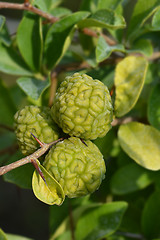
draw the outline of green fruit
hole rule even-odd
[[[51,109],[51,116],[55,121],[63,130],[67,134],[85,139],[94,139],[105,136],[110,129],[113,116],[113,109],[110,94],[107,87],[103,83],[98,80],[94,80],[89,76],[85,74],[80,75],[79,73],[75,73],[72,77],[67,77],[61,84],[56,94],[54,103]]]
[[[42,107],[34,106],[30,105],[32,106],[26,106],[21,110],[20,110],[15,114],[14,118],[15,122],[14,125],[15,131],[20,148],[23,154],[26,155],[33,153],[38,147],[39,149],[39,145],[37,142],[33,137],[31,134],[32,132],[41,142],[48,143],[49,143],[59,138],[59,131],[57,126],[53,121],[50,115],[50,108],[46,107]]]
[[[54,146],[51,149],[47,155],[43,164],[49,173],[59,182],[63,189],[65,194],[70,198],[78,197],[86,195],[91,193],[98,189],[103,179],[104,179],[106,170],[104,161],[103,156],[99,150],[96,145],[89,140],[84,141],[87,145],[87,146],[78,138],[74,137],[70,137],[70,138],[58,143]]]

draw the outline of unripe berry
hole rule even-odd
[[[51,149],[47,155],[43,164],[44,166],[55,179],[59,182],[63,189],[65,194],[70,198],[78,197],[86,195],[92,193],[99,188],[100,185],[105,176],[106,169],[102,154],[101,153],[95,144],[88,140],[85,141],[85,145],[79,138],[74,137],[70,137],[70,138],[58,143],[54,146]]]
[[[34,106],[30,105],[32,106],[26,106],[22,109],[17,112],[14,117],[15,122],[14,125],[15,131],[20,148],[23,154],[26,155],[33,153],[39,146],[39,145],[36,141],[31,134],[32,132],[41,142],[48,143],[49,143],[59,138],[59,130],[56,124],[52,119],[50,115],[50,108],[46,107],[42,107]]]
[[[94,80],[89,76],[85,74],[80,75],[79,73],[75,73],[74,75],[65,79],[61,84],[56,94],[54,103],[51,109],[51,114],[56,123],[61,127],[63,131],[71,136],[79,137],[85,139],[94,139],[105,136],[110,129],[113,116],[113,109],[110,94],[107,87],[103,83],[98,80]]]

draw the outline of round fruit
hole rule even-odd
[[[20,110],[15,114],[14,118],[15,122],[14,125],[15,131],[18,141],[20,148],[23,154],[26,155],[33,153],[39,146],[38,142],[32,137],[31,133],[35,135],[40,141],[45,143],[49,143],[59,138],[58,128],[56,124],[57,123],[54,123],[50,115],[50,108],[46,107],[42,107],[34,106],[30,105],[32,106],[26,106],[21,110]]]
[[[47,155],[43,164],[50,174],[59,182],[63,189],[65,194],[70,198],[78,197],[86,195],[91,193],[98,189],[103,179],[104,179],[106,170],[104,161],[103,156],[99,150],[96,145],[89,140],[86,140],[84,144],[79,138],[74,137],[70,137],[70,138],[58,143],[54,146],[51,149]]]
[[[63,131],[71,136],[79,137],[85,139],[94,139],[105,136],[110,129],[113,116],[113,109],[110,94],[107,87],[103,83],[98,80],[94,80],[89,76],[85,74],[80,75],[79,73],[75,73],[72,77],[66,77],[64,81],[61,84],[56,94],[54,103],[51,109],[51,115],[55,122],[61,127]]]

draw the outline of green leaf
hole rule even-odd
[[[115,78],[115,87],[116,89],[115,94],[116,92],[115,101],[115,107],[114,105],[115,110],[115,114],[117,117],[121,117],[127,113],[133,108],[137,101],[139,97],[143,87],[147,69],[148,64],[146,59],[142,57],[130,56],[125,58],[121,61],[121,62],[117,64]]]
[[[31,189],[32,185],[31,183],[32,181],[32,177],[34,169],[32,164],[26,164],[26,165],[19,167],[7,173],[3,176],[4,180],[7,182],[13,183],[22,188],[29,189]],[[6,163],[9,164],[18,160],[24,157],[20,151],[18,151],[10,157],[8,162]]]
[[[8,240],[6,235],[5,234],[0,227],[0,240]]]
[[[152,21],[152,26],[154,29],[155,30],[160,30],[160,9],[158,9],[154,15]]]
[[[1,228],[0,230],[0,240],[32,240],[32,239],[21,236],[16,235],[12,234],[8,234],[3,232]]]
[[[140,165],[145,168],[152,170],[159,170],[160,168],[160,163],[159,159],[160,153],[160,133],[158,130],[151,126],[136,122],[132,122],[124,125],[121,125],[118,132],[118,138],[121,146],[124,151],[134,160]]]
[[[0,31],[1,31],[5,22],[5,17],[1,15],[0,16]]]
[[[106,135],[106,136],[102,138],[98,138],[95,140],[94,141],[94,142],[99,149],[103,155],[106,160],[110,155],[110,153],[112,149],[113,145],[113,141],[115,140],[115,135],[113,130],[112,132],[112,128]]]
[[[133,11],[128,28],[128,30],[127,34],[129,38],[133,38],[136,34],[136,33],[140,28],[155,11],[156,11],[159,4],[159,0],[148,0],[146,3],[146,0],[138,0]]]
[[[152,55],[153,51],[153,49],[152,45],[150,41],[145,39],[141,39],[137,41],[133,44],[133,45],[130,51],[129,49],[127,52],[130,53],[134,52],[135,54],[135,52],[140,53],[148,57]]]
[[[108,58],[112,53],[113,52],[115,52],[116,51],[125,53],[125,49],[123,45],[121,44],[116,45],[112,46],[108,45],[104,38],[101,35],[98,40],[97,46],[96,49],[96,59],[98,63]]]
[[[132,164],[128,164],[121,168],[116,171],[111,180],[111,189],[113,193],[113,194],[122,195],[126,194],[143,189],[149,185],[153,182],[152,174],[153,173],[145,169],[134,163],[130,163]]]
[[[85,1],[87,0],[82,0],[80,6],[80,10],[83,11],[95,12],[97,9],[98,0],[89,0]]]
[[[71,233],[72,232],[68,230],[68,231],[65,232],[56,238],[55,240],[67,240],[65,239],[70,240],[72,239]]]
[[[38,9],[39,7],[42,11],[47,12],[49,12],[56,7],[63,1],[61,0],[44,0],[46,1],[42,0],[34,0],[34,5],[38,6]]]
[[[59,18],[62,17],[66,16],[72,13],[70,9],[65,8],[61,7],[56,7],[58,8],[55,8],[51,11],[52,15]]]
[[[109,29],[115,29],[124,28],[126,25],[124,18],[120,15],[118,15],[113,11],[110,9],[102,9],[100,10],[99,10],[94,13],[87,18],[83,20],[78,23],[78,27],[82,28],[91,27],[97,27]]]
[[[159,130],[160,130],[160,84],[158,84],[152,89],[151,94],[149,98],[148,105],[148,114],[147,112],[148,116],[148,119],[151,125],[152,125]]]
[[[12,42],[11,43],[11,38],[9,34],[8,30],[6,26],[6,25],[5,23],[0,32],[0,42],[1,42],[8,47],[10,46]]]
[[[79,220],[77,224],[76,232],[76,236],[75,234],[77,240],[95,240],[103,238],[104,236],[106,237],[114,233],[118,228],[121,222],[123,215],[127,208],[127,203],[125,202],[115,202],[113,203],[109,203],[101,205],[101,206],[90,209],[83,214]]]
[[[11,125],[13,124],[13,117],[17,109],[16,109],[15,105],[14,105],[11,97],[9,92],[7,88],[1,80],[0,81],[0,107],[1,105],[0,110],[0,123]]]
[[[0,71],[13,75],[21,75],[28,76],[32,75],[32,74],[26,65],[23,61],[21,57],[19,56],[17,52],[16,53],[12,47],[7,47],[0,43]]]
[[[6,234],[7,238],[7,240],[33,240],[33,239],[21,236],[12,234]]]
[[[160,235],[160,191],[157,190],[151,195],[147,201],[143,210],[142,217],[142,228],[144,235],[148,238],[146,239],[151,239],[158,238]]]
[[[32,185],[33,191],[36,197],[43,202],[47,204],[52,205],[56,204],[57,205],[61,205],[63,202],[65,198],[64,192],[61,186],[49,173],[43,166],[39,164],[39,166],[45,178],[46,182],[46,183],[44,181],[36,170],[34,171],[32,181]],[[47,185],[45,184],[47,183]]]
[[[28,96],[35,100],[41,99],[40,98],[42,94],[45,90],[46,89],[50,86],[50,80],[48,77],[46,80],[42,80],[34,78],[28,77],[22,77],[17,80],[17,83],[19,86],[27,95]]]
[[[88,209],[90,209],[97,206],[101,206],[100,205],[99,203],[89,203],[88,205],[88,203],[83,205],[79,207],[78,207],[72,211],[72,215],[73,221],[76,227],[78,219],[80,219],[80,218],[84,212]],[[54,240],[58,237],[62,235],[62,233],[67,232],[65,231],[70,230],[70,218],[68,215],[56,230],[52,236],[51,236],[50,240]],[[67,199],[69,200],[65,199],[67,200],[63,203],[66,204],[66,201],[70,200],[68,201],[70,201],[69,205],[70,204],[72,203],[72,199]],[[86,197],[82,198],[84,199],[85,198],[86,200]],[[53,218],[53,215],[52,216]]]
[[[27,13],[23,18],[19,25],[17,33],[17,41],[19,49],[24,59],[30,68],[34,71],[38,71],[40,67],[40,65],[42,58],[42,45],[41,20],[39,16],[27,12]]]
[[[86,18],[89,14],[88,12],[77,12],[60,20],[54,24],[53,25],[49,30],[46,37],[45,46],[45,62],[47,66],[48,69],[50,69],[60,61],[70,44],[73,34],[73,29],[76,24],[82,19]]]
[[[103,9],[108,8],[114,10],[118,7],[119,4],[121,4],[122,0],[99,0],[98,3],[98,9]]]

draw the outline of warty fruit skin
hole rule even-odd
[[[89,76],[85,74],[80,75],[79,73],[75,73],[73,76],[67,77],[65,79],[61,84],[57,91],[53,105],[51,109],[51,115],[55,122],[61,127],[63,131],[71,136],[79,137],[83,139],[88,139],[92,140],[98,137],[103,137],[110,130],[113,117],[113,110],[111,98],[108,89],[102,82],[98,80],[94,80]]]
[[[101,183],[105,176],[106,169],[104,160],[103,156],[96,145],[89,140],[85,140],[85,145],[79,138],[73,137],[68,138],[64,140],[65,141],[60,142],[53,146],[47,155],[43,164],[49,173],[59,182],[63,189],[65,194],[70,198],[80,197],[92,193],[98,189]]]
[[[53,120],[50,115],[50,108],[46,107],[41,107],[30,105],[31,106],[26,106],[22,109],[17,112],[14,117],[14,127],[17,139],[21,150],[24,155],[28,155],[34,152],[38,148],[40,147],[38,143],[33,137],[31,134],[32,132],[41,142],[48,143],[49,143],[58,139],[59,137],[59,130],[57,125]]]

